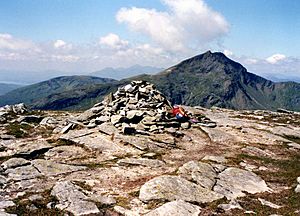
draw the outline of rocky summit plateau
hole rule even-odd
[[[200,119],[200,124],[192,124],[188,122],[179,122],[168,113],[172,105],[165,96],[150,83],[145,81],[133,81],[120,87],[86,111],[49,111],[31,110],[23,104],[9,105],[0,108],[0,216],[21,215],[72,215],[76,216],[91,215],[159,216],[233,215],[300,215],[300,113],[281,109],[276,111],[258,110],[245,110],[239,111],[214,107],[210,108],[183,106],[189,114]]]

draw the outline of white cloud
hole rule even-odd
[[[105,36],[100,38],[99,43],[102,45],[104,45],[114,49],[118,49],[123,48],[127,46],[128,46],[129,42],[125,40],[121,40],[119,36],[115,34],[111,33],[109,33],[109,34]]]
[[[80,57],[72,55],[52,55],[50,59],[55,61],[56,60],[64,62],[77,62],[80,58]]]
[[[267,62],[271,64],[275,64],[281,61],[286,59],[286,56],[282,54],[275,54],[271,56],[266,59]]]
[[[241,63],[244,67],[246,67],[248,71],[269,79],[279,78],[279,77],[283,80],[294,80],[296,77],[299,81],[300,79],[300,59],[295,57],[285,56],[281,54],[276,54],[266,58],[257,58],[249,57],[245,56],[241,57],[234,56],[234,60]]]
[[[142,33],[145,35],[150,37],[154,42],[168,50],[173,51],[184,50],[191,47],[196,49],[204,43],[210,42],[222,36],[227,33],[229,29],[229,25],[223,16],[207,6],[203,0],[162,0],[168,6],[168,11],[161,12],[154,9],[138,8],[134,7],[130,8],[123,8],[118,11],[116,18],[119,23],[125,23],[134,31]]]
[[[228,57],[233,56],[233,52],[229,50],[226,49],[222,52]]]
[[[0,50],[10,50],[14,51],[18,50],[35,49],[37,49],[36,48],[32,42],[15,38],[12,35],[8,34],[4,33],[6,34],[0,34]]]
[[[53,43],[54,48],[57,49],[72,49],[72,44],[69,44],[62,40],[59,39],[57,40]]]
[[[62,40],[56,40],[53,45],[54,45],[55,48],[58,48],[66,46],[66,42]]]
[[[243,59],[242,57],[242,62],[248,65],[255,64],[257,64],[259,61],[259,59],[253,58],[247,58]]]

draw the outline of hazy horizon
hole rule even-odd
[[[0,70],[37,71],[60,71],[74,74],[97,71],[107,67],[129,67],[136,64],[162,68],[166,68],[176,64],[183,60],[210,50],[222,52],[229,57],[245,66],[248,71],[264,77],[274,76],[289,79],[300,76],[300,48],[298,36],[300,32],[299,12],[300,6],[296,0],[250,1],[243,0],[239,1],[233,0],[224,1],[210,0],[159,0],[141,1],[131,0],[115,1],[108,0],[98,1],[88,0],[75,3],[71,0],[46,0],[42,2],[31,0],[24,2],[14,0],[0,2]]]

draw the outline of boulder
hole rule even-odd
[[[201,211],[201,207],[191,204],[182,200],[179,200],[175,201],[169,202],[152,211],[145,215],[146,216],[190,216],[196,216],[200,215]]]
[[[70,212],[75,216],[94,215],[100,214],[100,212],[95,203],[88,201],[88,197],[81,192],[81,188],[78,187],[73,184],[69,181],[63,181],[61,182],[57,182],[53,188],[51,192],[51,195],[56,197],[59,202],[55,207],[61,210],[64,210]]]
[[[160,176],[153,179],[147,182],[142,186],[140,190],[139,199],[145,202],[148,202],[152,200],[165,200],[172,201],[180,199],[188,202],[203,203],[211,202],[222,198],[223,195],[202,187],[183,178],[182,177],[165,175],[166,176]]]
[[[60,133],[63,134],[68,133],[70,129],[71,130],[74,126],[74,124],[72,123],[70,123],[62,129]]]
[[[54,127],[58,124],[58,121],[53,117],[48,116],[48,117],[43,118],[39,124],[43,126]]]
[[[183,167],[180,167],[178,171],[179,175],[187,179],[188,180],[195,182],[203,187],[211,190],[215,184],[216,183],[217,173],[213,167],[209,164],[201,162],[190,161],[182,166]]]
[[[48,150],[52,148],[52,147],[47,141],[43,140],[36,140],[38,141],[23,142],[16,144],[14,147],[16,151],[16,153],[15,155],[20,157],[27,158],[33,158],[48,151]]]
[[[30,163],[31,162],[27,160],[22,158],[12,158],[2,163],[1,166],[5,169],[10,169],[22,166],[29,165]]]
[[[282,206],[280,206],[264,199],[260,198],[258,198],[258,199],[262,205],[268,206],[268,207],[276,209],[282,208]]]
[[[37,160],[32,161],[33,166],[37,168],[40,173],[46,176],[57,176],[57,175],[69,173],[86,169],[86,167],[82,166],[76,166],[58,163],[51,161],[41,159],[37,159]]]
[[[19,181],[24,180],[36,178],[43,176],[36,168],[30,165],[26,165],[28,166],[23,166],[12,169],[7,169],[5,172],[5,173],[8,177],[8,179],[11,179],[15,181]]]
[[[234,198],[245,196],[245,192],[253,194],[258,193],[270,191],[268,192],[272,191],[271,190],[267,185],[263,179],[255,174],[255,173],[237,168],[232,167],[226,169],[218,175],[218,179],[216,184],[214,187],[214,191],[220,194],[222,194],[228,199],[236,199]]]
[[[112,124],[115,125],[119,123],[125,122],[123,121],[125,120],[124,116],[118,115],[112,115],[110,119]]]
[[[2,200],[4,201],[0,201],[0,209],[4,209],[10,207],[12,207],[16,205],[13,201],[9,200]]]

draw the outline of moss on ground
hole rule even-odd
[[[32,135],[30,133],[33,128],[31,125],[27,124],[12,123],[5,127],[8,135],[12,135],[16,137],[17,138],[22,138],[27,137]]]

